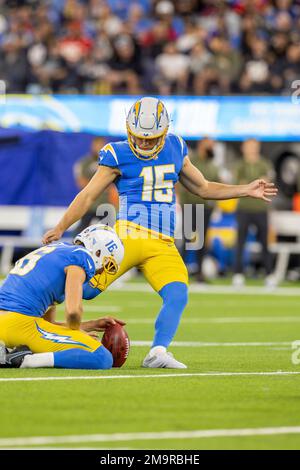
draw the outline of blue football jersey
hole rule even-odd
[[[66,278],[65,269],[68,266],[73,265],[81,267],[86,272],[86,284],[95,274],[95,264],[90,254],[84,247],[63,243],[54,243],[36,250],[30,253],[18,261],[7,277],[0,289],[0,310],[4,310],[16,312],[32,316],[41,317],[52,304],[64,302],[65,293],[65,282]]]
[[[178,181],[183,162],[188,153],[186,144],[182,138],[172,134],[168,134],[163,148],[159,153],[156,159],[144,160],[137,158],[131,150],[127,140],[108,144],[100,151],[98,164],[111,167],[116,167],[120,170],[121,174],[115,181],[119,194],[119,210],[118,219],[130,221],[147,228],[172,237],[174,236],[176,217],[176,206],[175,185]]]

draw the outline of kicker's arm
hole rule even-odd
[[[48,231],[43,238],[43,243],[46,244],[58,240],[67,229],[85,215],[93,203],[114,180],[120,175],[120,171],[116,168],[104,166],[100,166],[96,173],[90,181],[75,198],[70,205],[62,218],[54,229]]]
[[[206,180],[202,173],[193,165],[188,157],[185,157],[182,169],[180,173],[180,181],[187,190],[196,195],[204,199],[222,200],[236,198],[247,197],[247,196],[266,201],[271,203],[271,198],[277,194],[277,189],[275,188],[273,183],[268,183],[262,179],[258,179],[248,184],[240,185],[228,185]]]

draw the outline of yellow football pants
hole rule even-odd
[[[77,330],[72,330],[60,325],[55,325],[41,318],[29,316],[14,312],[8,312],[0,311],[0,340],[5,343],[6,347],[11,348],[22,345],[28,346],[33,353],[54,352],[77,348],[83,349],[92,352],[100,347],[101,343],[94,339],[84,332]]]
[[[174,240],[155,233],[126,221],[119,221],[115,228],[123,242],[125,250],[124,258],[116,275],[110,275],[103,273],[94,277],[91,282],[94,287],[98,287],[102,292],[113,282],[133,267],[138,267],[154,290],[158,292],[166,285],[172,282],[180,282],[188,284],[188,276],[186,267],[175,245]],[[49,323],[41,318],[28,316],[14,312],[0,313],[0,339],[10,348],[20,345],[25,344],[35,353],[60,351],[76,347],[90,351],[96,350],[101,344],[82,331],[69,330],[65,327]]]
[[[115,227],[115,229],[124,245],[125,251],[124,258],[116,275],[110,275],[103,273],[94,277],[91,282],[94,287],[98,287],[101,291],[105,290],[109,285],[133,267],[138,267],[154,290],[158,292],[166,285],[172,282],[180,282],[188,284],[188,275],[186,267],[176,247],[173,239],[162,235],[139,226],[127,221],[118,221]]]

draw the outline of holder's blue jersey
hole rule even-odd
[[[188,153],[186,144],[182,138],[171,134],[167,134],[163,148],[159,153],[156,159],[142,160],[136,157],[131,150],[127,140],[108,144],[100,151],[99,164],[120,169],[121,174],[115,182],[119,193],[120,203],[118,219],[127,220],[160,233],[173,237],[175,229],[176,199],[174,186],[178,180],[184,159]]]
[[[31,316],[41,317],[52,304],[64,302],[65,282],[66,278],[65,269],[68,266],[73,265],[81,267],[86,272],[86,280],[85,285],[95,274],[95,264],[89,252],[83,247],[76,245],[72,245],[65,243],[54,243],[36,250],[30,253],[18,261],[0,288],[0,310],[12,311]]]

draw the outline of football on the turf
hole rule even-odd
[[[116,324],[111,326],[106,329],[104,334],[102,338],[102,343],[111,353],[113,357],[113,367],[121,367],[125,362],[128,356],[130,347],[130,343],[128,335],[126,331],[120,324],[116,323]]]

